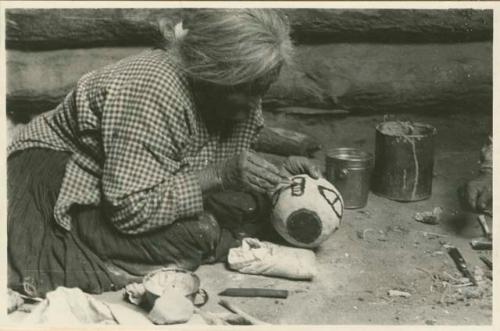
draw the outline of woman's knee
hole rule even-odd
[[[205,209],[211,213],[216,219],[220,226],[227,229],[235,230],[249,223],[256,223],[264,220],[269,216],[270,210],[270,200],[264,195],[246,192],[232,191],[226,191],[214,194],[206,198],[205,203]]]
[[[203,246],[210,247],[214,247],[219,239],[220,238],[221,228],[215,217],[210,212],[204,212],[197,217],[188,223],[191,223],[189,227],[191,232]]]

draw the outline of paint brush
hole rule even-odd
[[[477,219],[482,229],[484,234],[487,239],[491,239],[492,238],[492,234],[487,224],[486,218],[484,214],[479,214],[481,215],[478,215]]]
[[[455,263],[458,270],[475,285],[477,285],[477,283],[475,279],[470,271],[467,267],[465,260],[460,252],[456,247],[452,246],[448,248],[448,253]]]

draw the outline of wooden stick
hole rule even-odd
[[[194,312],[199,314],[208,324],[213,325],[230,325],[222,318],[221,317],[209,312],[205,312],[199,309],[200,308],[196,308],[195,307]]]
[[[459,250],[455,247],[450,247],[452,248],[448,248],[448,252],[449,256],[453,259],[458,270],[475,285],[477,285],[476,281],[472,274],[468,268],[466,263],[462,255]]]
[[[218,294],[224,296],[248,297],[262,297],[279,298],[286,299],[288,296],[288,291],[286,290],[267,289],[259,288],[228,288]]]
[[[37,297],[32,297],[19,293],[18,293],[21,298],[27,301],[29,301],[42,302],[44,299]]]
[[[227,309],[241,316],[250,322],[254,325],[270,325],[270,323],[265,322],[258,319],[248,314],[237,307],[233,305],[227,301],[223,299],[221,299],[218,303]]]
[[[440,298],[439,302],[440,304],[444,304],[444,300],[447,294],[449,288],[448,283],[445,283],[445,287]]]
[[[471,247],[475,250],[492,250],[492,244],[491,240],[471,240],[470,243]]]
[[[479,258],[485,263],[490,270],[492,270],[493,266],[492,262],[488,257],[484,256],[480,256]]]
[[[429,271],[423,268],[417,267],[416,266],[416,270],[423,272],[427,274],[432,278],[434,278],[434,275]]]
[[[486,238],[491,239],[492,235],[491,231],[488,226],[486,220],[485,215],[483,214],[479,214],[481,215],[478,215],[477,219],[481,227]]]
[[[417,231],[423,234],[425,236],[429,235],[432,236],[445,238],[449,236],[446,235],[432,232],[424,231]]]

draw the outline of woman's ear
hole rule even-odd
[[[157,21],[157,28],[159,32],[162,36],[167,44],[170,44],[174,39],[174,28],[175,24],[171,19],[163,17],[164,18],[159,18]]]

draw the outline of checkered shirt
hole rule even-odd
[[[156,49],[146,51],[85,75],[78,81],[76,86],[57,108],[34,119],[14,138],[9,147],[9,154],[24,149],[38,147],[71,152],[57,201],[54,210],[55,219],[64,229],[71,230],[70,206],[75,205],[102,205],[108,217],[120,232],[131,234],[144,233],[170,224],[179,219],[195,216],[204,210],[201,189],[194,172],[250,148],[264,123],[260,106],[252,111],[248,119],[238,124],[229,136],[225,137],[209,132],[196,109],[187,79],[176,69],[165,50]]]

